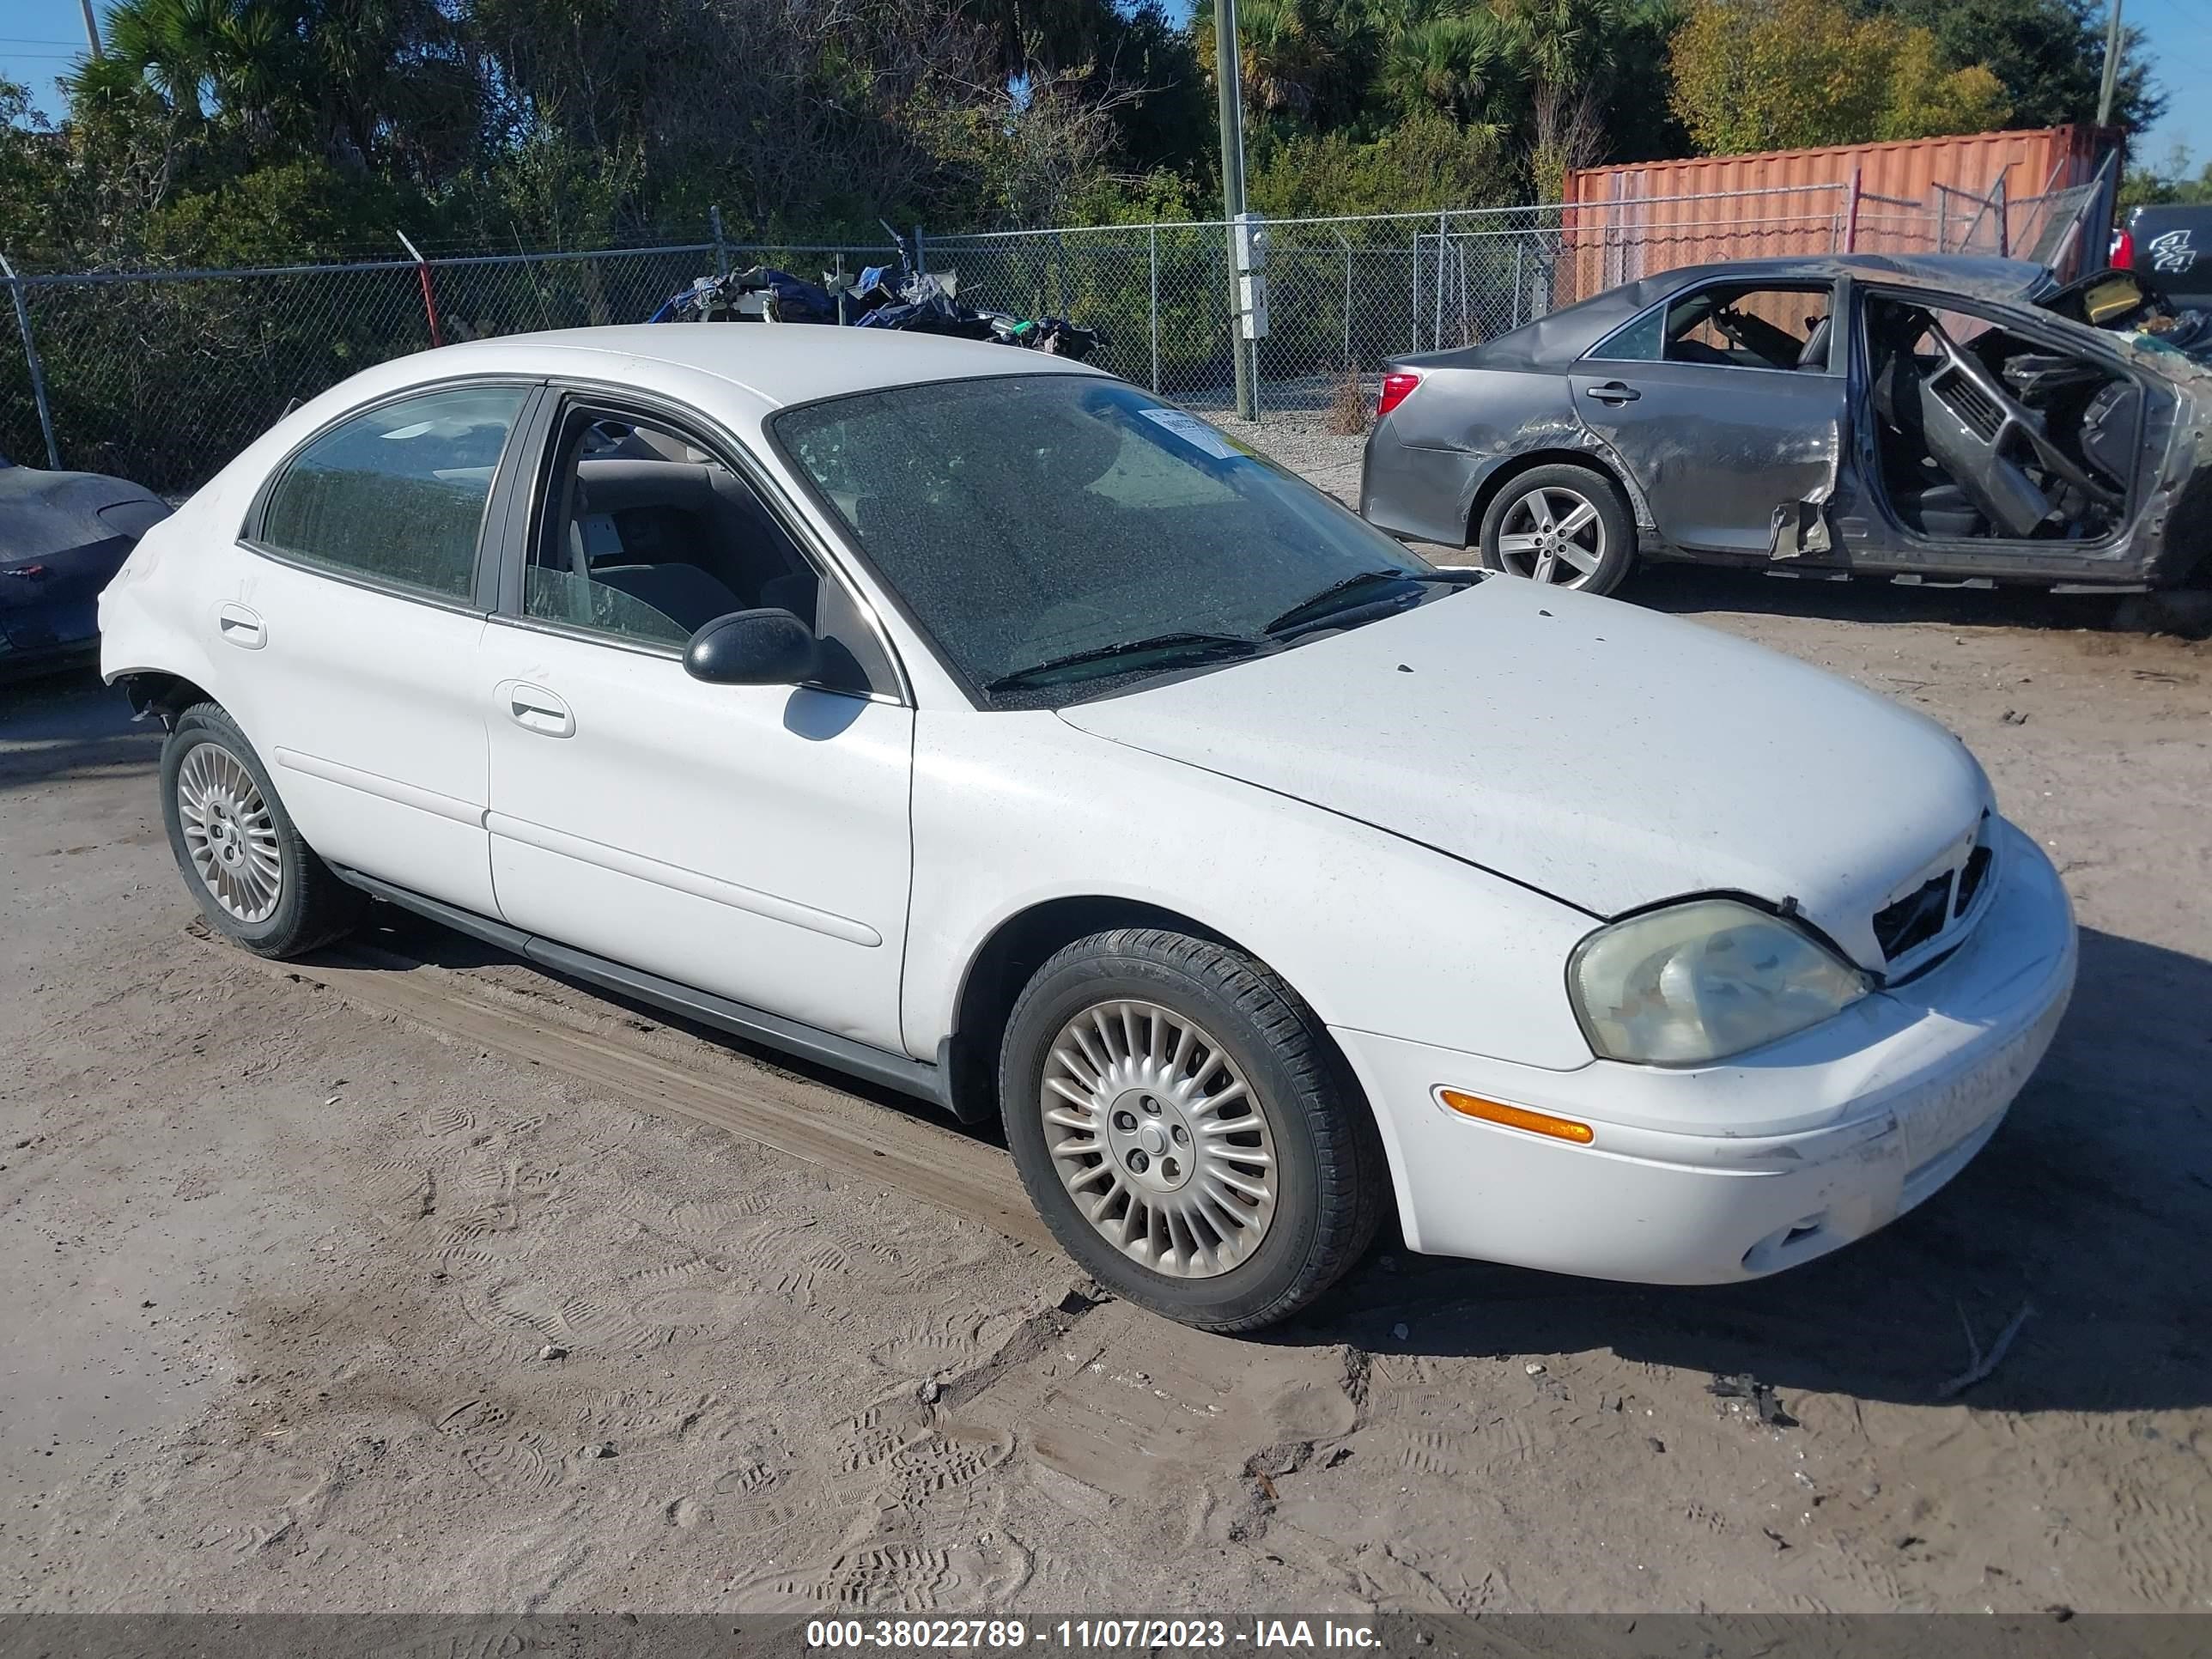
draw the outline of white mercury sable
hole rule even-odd
[[[1866,1235],[1938,1189],[1981,1148],[2045,1050],[2073,981],[2075,932],[2051,865],[2002,817],[1972,755],[1931,721],[1796,660],[1620,603],[1428,566],[1307,485],[1124,381],[1053,357],[945,339],[794,327],[674,325],[466,343],[374,368],[289,415],[142,542],[101,602],[104,673],[167,723],[161,799],[179,866],[210,922],[251,951],[289,956],[333,939],[377,899],[419,910],[541,963],[981,1116],[996,1112],[1036,1207],[1082,1267],[1130,1299],[1198,1326],[1248,1329],[1291,1314],[1347,1269],[1391,1203],[1412,1248],[1611,1279],[1695,1284],[1771,1273]]]

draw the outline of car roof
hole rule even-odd
[[[1988,255],[1843,253],[1723,262],[1665,271],[1632,286],[1646,293],[1643,304],[1681,287],[1710,280],[1832,279],[1847,275],[1863,281],[1938,289],[1982,297],[2023,298],[2051,282],[2049,268],[2033,262]]]
[[[595,378],[630,379],[635,367],[655,365],[714,376],[750,392],[771,408],[857,392],[931,381],[1028,374],[1101,374],[1066,358],[994,343],[891,330],[810,325],[688,322],[572,329],[502,337],[443,348],[407,358],[413,379],[428,380],[472,373],[577,373]],[[599,360],[588,368],[579,358]]]
[[[1866,253],[1772,257],[1673,268],[1612,289],[1472,349],[1464,360],[1486,365],[1561,363],[1578,358],[1605,335],[1643,310],[1681,289],[1714,281],[1832,282],[1839,276],[1984,299],[2026,301],[2054,283],[2049,269],[2038,264],[1990,256],[1927,254],[1894,255]]]

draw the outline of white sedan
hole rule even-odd
[[[790,326],[611,328],[468,343],[374,368],[290,414],[143,541],[101,602],[104,673],[167,725],[160,787],[178,865],[210,923],[249,950],[284,957],[332,939],[377,899],[418,910],[543,964],[1003,1124],[1027,1191],[1069,1254],[1117,1293],[1194,1325],[1250,1329],[1307,1305],[1351,1265],[1390,1211],[1413,1249],[1658,1284],[1739,1280],[1802,1263],[1870,1232],[1939,1188],[1982,1147],[2045,1050],[2073,983],[2075,929],[2051,863],[1995,810],[1984,771],[1933,722],[1808,666],[1675,620],[1530,582],[1437,569],[1213,428],[1101,372],[990,344]]]

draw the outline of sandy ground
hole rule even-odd
[[[400,927],[367,968],[275,970],[185,937],[191,910],[159,829],[150,736],[86,678],[0,689],[0,1608],[755,1609],[840,1601],[921,1610],[2212,1608],[2212,647],[2097,629],[2113,607],[1671,573],[1643,578],[1630,595],[1831,666],[1945,720],[1984,758],[2005,805],[2059,860],[2084,924],[2081,991],[2048,1060],[1991,1148],[1942,1195],[1875,1239],[1774,1281],[1702,1292],[1622,1288],[1409,1255],[1387,1239],[1316,1317],[1259,1342],[1202,1338],[1095,1296],[1061,1257],[975,1218],[1010,1177],[992,1141],[546,977],[427,927]],[[711,1126],[720,1100],[843,1137],[826,1163]],[[1995,1375],[1953,1401],[1941,1391],[2028,1307]],[[1783,1421],[1709,1385],[1744,1374],[1771,1387]]]

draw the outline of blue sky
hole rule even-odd
[[[2172,144],[2185,145],[2202,161],[2212,158],[2212,41],[2204,27],[2204,0],[2123,0],[2125,19],[2146,32],[2152,58],[2169,100],[2169,112],[2137,153],[2142,161],[2160,162]],[[35,100],[51,114],[58,112],[62,101],[56,80],[85,49],[79,0],[7,0],[0,7],[0,76],[30,85]]]

